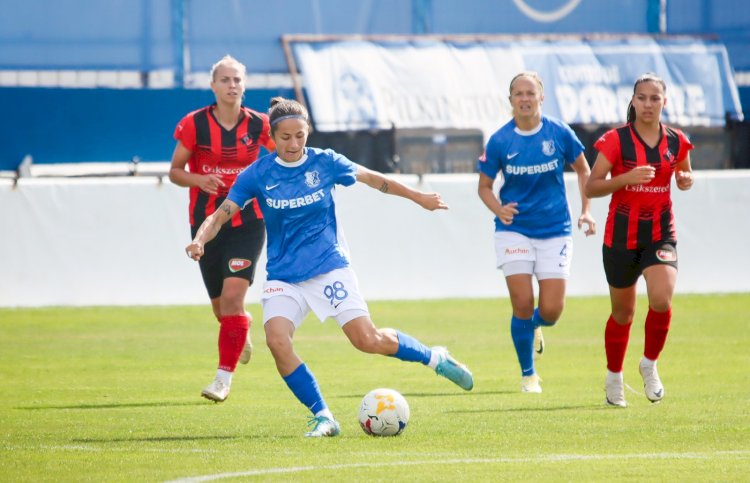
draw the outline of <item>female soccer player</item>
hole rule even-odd
[[[275,147],[270,137],[270,126],[267,116],[242,106],[246,71],[245,66],[230,56],[225,56],[211,68],[211,87],[217,100],[214,104],[189,113],[177,125],[174,136],[177,141],[171,163],[170,180],[177,185],[190,188],[190,214],[191,236],[195,236],[197,229],[204,220],[220,206],[239,173],[257,159],[261,145],[272,151]],[[237,362],[248,363],[252,352],[249,329],[252,320],[244,305],[245,295],[254,278],[255,268],[265,240],[264,222],[258,204],[254,201],[250,208],[234,217],[231,224],[207,249],[200,261],[200,270],[211,301],[213,312],[220,324],[218,343],[219,363],[215,380],[201,392],[202,397],[222,403],[228,396]]]
[[[395,329],[377,329],[370,318],[367,305],[359,293],[357,277],[350,267],[346,244],[337,222],[334,199],[336,185],[349,186],[358,181],[382,192],[407,198],[428,210],[448,209],[439,194],[421,192],[355,163],[333,151],[306,147],[310,126],[307,110],[296,101],[274,98],[269,113],[272,137],[276,144],[276,151],[262,158],[242,172],[219,209],[204,221],[191,244],[186,247],[188,255],[197,260],[202,258],[205,244],[216,236],[221,226],[238,213],[249,199],[258,199],[265,218],[268,238],[268,275],[262,298],[264,327],[268,346],[275,360],[278,371],[298,400],[312,412],[308,437],[336,436],[341,430],[324,400],[315,377],[293,349],[293,334],[311,310],[323,321],[328,317],[334,318],[355,348],[365,352],[392,356],[405,361],[421,362],[466,390],[472,390],[473,378],[469,370],[450,356],[444,347],[430,347]]]
[[[561,121],[542,115],[541,108],[544,97],[543,83],[537,73],[528,71],[517,74],[510,83],[510,101],[514,118],[492,135],[478,164],[479,172],[478,195],[495,216],[495,243],[498,267],[503,269],[512,304],[511,335],[521,369],[521,392],[542,393],[533,358],[542,354],[544,346],[540,326],[552,326],[558,321],[564,307],[566,285],[573,253],[570,216],[563,178],[564,164],[570,164],[577,175],[582,207],[577,223],[579,229],[587,223],[586,236],[595,234],[595,223],[589,211],[590,201],[583,193],[590,172],[583,146],[569,126]],[[539,289],[539,301],[536,309],[531,276],[536,276]],[[503,181],[497,198],[493,190],[493,183],[499,172]]]
[[[628,109],[626,125],[607,132],[593,145],[599,152],[586,187],[586,195],[594,198],[612,194],[605,230],[603,248],[603,264],[609,286],[612,311],[605,328],[605,345],[608,372],[605,383],[606,401],[612,406],[626,407],[622,369],[636,303],[636,282],[642,273],[646,281],[649,309],[645,322],[645,349],[639,367],[646,396],[652,402],[660,401],[664,395],[664,389],[656,368],[656,362],[665,344],[671,320],[671,302],[677,275],[676,237],[670,192],[672,173],[680,190],[690,189],[693,181],[689,151],[694,147],[681,131],[661,124],[661,113],[667,102],[665,81],[649,72],[637,79]]]

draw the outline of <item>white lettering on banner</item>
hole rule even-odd
[[[568,123],[607,123],[624,122],[627,114],[626,108],[632,97],[632,86],[626,85],[616,85],[610,86],[594,84],[574,85],[561,84],[555,87],[555,95],[558,101],[561,119]],[[667,122],[683,125],[698,125],[705,126],[710,125],[710,117],[706,115],[707,106],[702,85],[687,84],[682,86],[669,86],[667,93],[668,103],[664,111]]]
[[[706,115],[707,111],[707,105],[703,86],[695,84],[684,84],[681,86],[669,86],[667,93],[668,103],[665,109],[668,119],[668,121],[679,125],[686,125],[709,126],[711,122],[710,116]]]
[[[621,86],[587,85],[582,86],[564,85],[555,86],[555,94],[557,98],[561,117],[567,123],[612,123],[624,121],[626,114],[626,107],[631,97],[632,87]]]
[[[417,126],[432,125],[436,122],[461,125],[478,119],[498,122],[498,118],[509,116],[510,108],[507,98],[500,95],[486,96],[468,96],[426,95],[415,95],[394,90],[385,90],[381,91],[388,119],[399,119],[401,125],[412,125]]]
[[[528,166],[510,165],[506,165],[505,171],[507,174],[520,175],[528,175],[539,174],[555,170],[558,166],[558,160],[556,159],[546,163]]]
[[[320,189],[309,195],[305,195],[304,197],[299,197],[288,199],[279,199],[267,198],[266,201],[267,206],[274,209],[291,209],[298,208],[310,205],[323,199],[325,195],[324,189]]]
[[[487,138],[511,118],[506,86],[517,72],[527,69],[538,70],[551,86],[548,91],[544,113],[572,124],[585,123],[615,124],[625,121],[635,78],[651,69],[664,78],[668,86],[664,122],[684,126],[707,125],[724,125],[724,112],[741,112],[735,86],[728,79],[732,74],[726,70],[726,51],[697,40],[686,45],[674,45],[667,41],[645,40],[641,42],[582,41],[563,45],[547,43],[528,45],[510,42],[499,45],[490,42],[457,48],[449,42],[432,42],[425,44],[374,42],[329,42],[313,48],[306,43],[294,44],[294,50],[303,71],[317,128],[323,132],[366,127],[388,128],[445,127],[481,129]],[[732,97],[733,105],[724,101]]]
[[[566,83],[580,83],[584,82],[588,83],[617,84],[621,83],[619,66],[613,65],[608,66],[598,65],[560,65],[557,70],[561,80]]]

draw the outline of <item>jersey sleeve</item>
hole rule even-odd
[[[616,130],[612,128],[612,130],[605,132],[593,145],[595,149],[605,156],[608,161],[613,165],[621,163],[621,150],[619,144],[619,137]]]
[[[257,176],[257,169],[255,169],[255,162],[242,171],[237,177],[228,194],[226,199],[230,200],[242,208],[252,199],[260,196],[260,191],[258,187]]]
[[[680,146],[679,151],[677,154],[677,162],[683,161],[687,156],[690,150],[694,149],[694,146],[687,137],[681,130],[677,130],[678,137],[680,142]]]
[[[502,158],[500,153],[499,144],[490,139],[483,153],[478,160],[477,167],[478,171],[493,179],[495,179],[501,167],[499,162]]]
[[[564,123],[560,123],[565,141],[565,162],[569,164],[573,164],[581,153],[585,151],[585,148],[575,133],[570,126]]]
[[[259,113],[260,118],[261,117],[263,125],[259,141],[260,144],[270,152],[272,152],[277,148],[273,139],[270,134],[270,123],[268,115]]]
[[[184,147],[191,151],[195,151],[196,141],[196,131],[193,115],[187,115],[176,126],[174,134],[174,139],[181,142]]]
[[[352,186],[356,181],[356,177],[357,169],[356,164],[343,155],[331,150],[326,150],[326,152],[331,158],[335,175],[335,183],[345,186]]]

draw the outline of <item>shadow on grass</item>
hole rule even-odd
[[[245,438],[242,436],[187,436],[169,436],[155,437],[133,438],[79,438],[70,440],[73,443],[116,443],[141,442],[153,442],[157,443],[161,442],[180,441],[191,441],[214,440],[232,440]]]
[[[93,409],[132,408],[147,407],[165,407],[190,406],[207,405],[206,401],[179,402],[165,401],[159,402],[127,403],[86,404],[57,406],[53,405],[43,406],[22,406],[16,407],[13,409],[26,410],[61,410],[80,409],[84,410]]]
[[[222,436],[218,435],[210,436],[196,436],[192,435],[176,436],[169,436],[134,438],[80,438],[72,439],[70,443],[82,444],[86,443],[90,444],[123,443],[157,443],[168,442],[191,441],[216,441],[261,439],[278,440],[282,439],[299,440],[299,436],[295,435],[286,436],[273,434],[275,435],[234,435]]]
[[[401,393],[404,397],[409,398],[432,397],[457,397],[480,396],[505,395],[510,394],[516,394],[518,391],[463,391],[459,392],[453,391],[455,392],[444,393],[434,392],[430,393],[424,392],[425,393],[403,392]],[[354,395],[348,394],[350,395],[340,395],[336,398],[349,399],[361,399],[365,394]]]
[[[497,409],[456,410],[446,411],[446,413],[469,414],[492,413],[515,412],[538,412],[561,411],[586,409],[591,410],[613,410],[601,404],[589,404],[587,405],[575,405],[555,406],[527,407],[495,408]]]

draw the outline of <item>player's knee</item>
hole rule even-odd
[[[233,314],[241,314],[245,313],[244,302],[243,298],[233,297],[226,297],[222,294],[221,301],[221,313],[226,315]]]
[[[667,297],[659,298],[655,300],[649,300],[649,306],[653,311],[658,312],[665,312],[669,310],[671,306],[671,298]]]
[[[286,334],[282,334],[266,333],[266,344],[269,349],[274,356],[275,357],[286,353],[290,351],[292,346],[290,338]]]
[[[563,311],[564,305],[560,304],[555,306],[539,307],[539,316],[544,322],[544,326],[554,326],[560,318]]]
[[[633,320],[635,313],[634,309],[626,308],[622,308],[620,309],[613,309],[612,313],[612,317],[616,323],[623,325],[628,323]]]
[[[373,333],[360,333],[351,339],[351,341],[354,347],[359,350],[366,353],[378,353],[378,339],[377,334]]]

